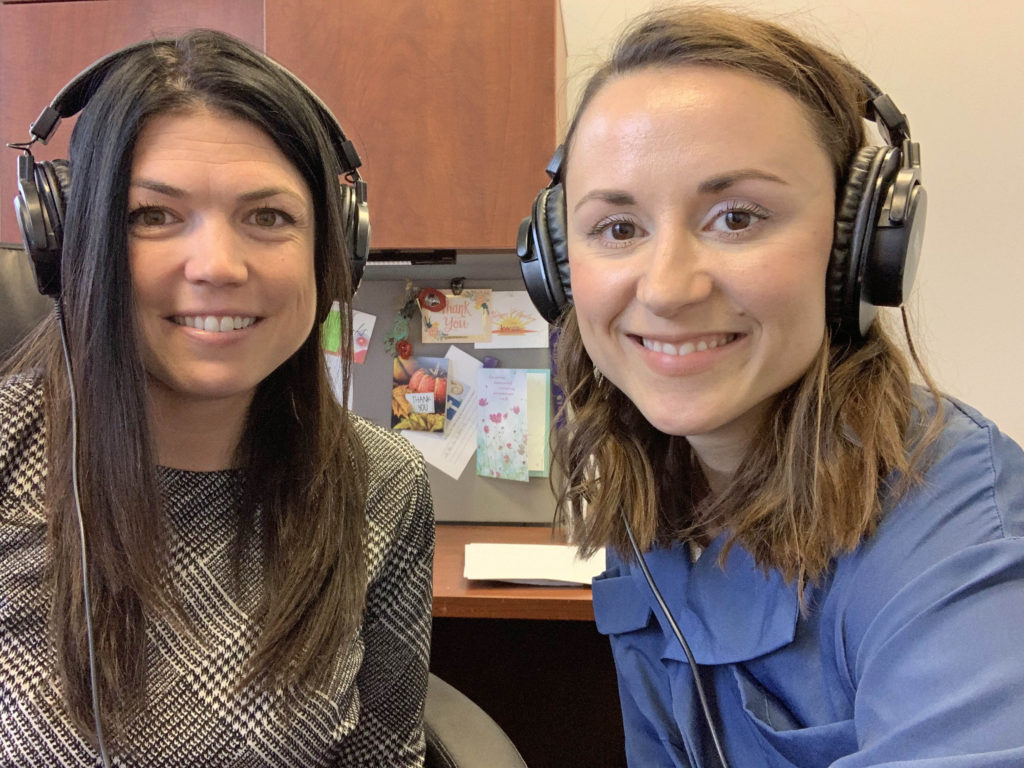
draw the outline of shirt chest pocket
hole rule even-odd
[[[741,665],[730,665],[730,670],[735,686],[736,705],[743,711],[752,736],[758,740],[772,768],[816,768],[829,765],[843,756],[856,751],[857,745],[853,719],[848,719],[810,725],[800,723],[792,714],[787,706],[761,684]]]

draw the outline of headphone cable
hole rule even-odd
[[[623,512],[620,514],[626,531],[644,577],[662,612],[666,618],[689,663],[703,716],[714,744],[715,749],[722,768],[729,768],[729,764],[725,757],[717,729],[710,711],[710,707],[704,689],[699,671],[699,667],[684,636],[676,623],[649,570],[645,559],[638,546],[628,520]]]
[[[87,559],[86,537],[79,490],[78,469],[78,460],[77,397],[72,372],[65,320],[60,298],[56,298],[55,305],[65,366],[69,385],[71,429],[71,450],[72,490],[78,528],[81,559],[83,604],[86,630],[93,717],[99,751],[103,767],[109,768],[110,764],[106,751],[100,712],[100,696],[97,679],[95,649],[93,633]]]

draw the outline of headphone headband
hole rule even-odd
[[[83,70],[64,86],[30,126],[31,142],[37,141],[46,145],[62,119],[76,114],[82,110],[95,90],[113,67],[132,54],[143,49],[165,45],[173,47],[178,41],[174,38],[155,38],[130,45],[106,55]],[[331,135],[344,174],[352,181],[359,177],[357,170],[361,165],[361,160],[353,144],[345,135],[338,120],[323,101],[298,78],[285,67],[268,56],[261,54],[264,60],[295,83],[316,107],[326,123],[336,128],[336,135]]]

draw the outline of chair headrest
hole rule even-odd
[[[20,244],[0,243],[0,359],[6,357],[20,340],[53,309],[53,302],[38,292],[28,256]]]

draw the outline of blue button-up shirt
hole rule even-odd
[[[826,577],[806,590],[806,608],[801,612],[795,586],[757,568],[748,552],[735,545],[723,566],[717,564],[724,540],[716,539],[694,562],[685,546],[653,550],[645,559],[699,665],[730,768],[856,768],[897,765],[918,768],[1021,768],[1024,758],[1024,451],[982,416],[962,403],[946,400],[947,421],[923,483],[888,509],[877,532],[851,553],[839,557]],[[635,768],[718,766],[685,656],[639,571],[610,552],[607,571],[594,581],[593,597],[598,629],[610,637],[618,674],[628,761]]]

